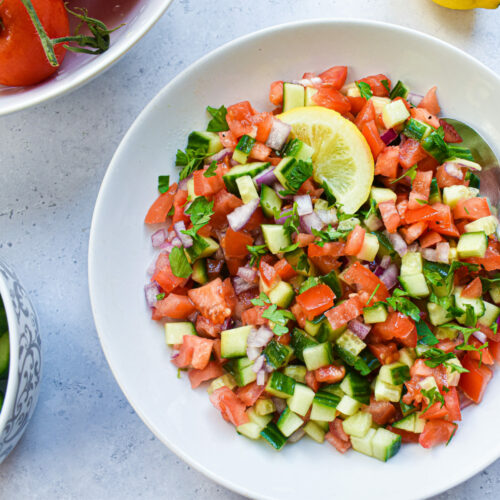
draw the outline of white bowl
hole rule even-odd
[[[154,24],[165,12],[172,0],[70,0],[70,7],[88,7],[90,17],[95,17],[103,21],[111,28],[125,22],[123,27],[111,35],[112,42],[109,50],[98,56],[68,52],[59,70],[48,79],[36,85],[25,87],[7,87],[0,85],[0,116],[25,109],[71,91],[88,82],[96,76],[107,69],[131,48]]]
[[[336,64],[348,64],[351,69],[349,79],[380,72],[386,73],[394,80],[401,79],[417,91],[423,92],[434,84],[438,86],[440,100],[446,115],[465,120],[484,134],[492,144],[500,144],[500,80],[493,72],[463,52],[433,37],[397,26],[367,21],[343,20],[318,20],[278,26],[235,40],[198,61],[168,84],[141,114],[122,141],[105,176],[95,209],[90,238],[89,261],[90,294],[95,321],[104,352],[119,385],[138,414],[159,439],[188,463],[224,486],[250,497],[276,499],[333,498],[414,499],[434,495],[471,477],[500,456],[500,441],[495,438],[497,417],[500,413],[500,377],[494,377],[481,405],[466,409],[459,430],[450,445],[426,450],[417,445],[405,445],[397,456],[386,464],[352,451],[343,456],[326,443],[322,446],[306,439],[277,453],[264,443],[253,442],[237,434],[212,406],[204,389],[192,391],[185,376],[179,381],[165,344],[161,326],[152,322],[143,295],[143,285],[147,279],[145,271],[152,257],[149,231],[143,224],[145,213],[156,196],[157,176],[165,173],[177,177],[174,161],[176,148],[184,148],[188,132],[206,125],[205,107],[247,99],[259,110],[272,109],[267,100],[270,81],[297,78],[305,71],[318,71]]]

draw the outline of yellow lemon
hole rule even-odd
[[[292,136],[299,139],[315,149],[312,158],[314,168],[313,177],[321,186],[324,182],[335,197],[338,203],[343,204],[343,211],[350,214],[355,213],[368,198],[374,175],[374,160],[367,142],[356,126],[336,112],[327,108],[316,106],[293,108],[280,115],[279,119],[292,126]]]
[[[478,8],[492,9],[496,9],[500,4],[500,0],[431,0],[435,3],[444,7],[457,10],[466,10]]]

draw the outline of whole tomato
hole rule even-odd
[[[49,63],[33,23],[26,9],[21,0],[3,0],[0,4],[0,84],[11,86],[25,86],[35,84],[47,78],[58,69]],[[34,8],[42,25],[50,38],[64,37],[69,35],[69,24],[68,15],[65,9],[63,0],[31,0]],[[60,44],[55,47],[55,53],[60,64],[65,57],[66,49]]]

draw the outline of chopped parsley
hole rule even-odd
[[[217,108],[207,106],[206,110],[212,117],[207,126],[207,131],[212,132],[219,132],[228,131],[229,127],[226,120],[227,110],[223,104],[221,107]]]
[[[423,395],[429,402],[427,406],[423,411],[422,413],[425,413],[434,403],[439,402],[441,403],[442,408],[445,404],[444,398],[443,396],[436,387],[433,387],[429,390],[421,389],[422,396]]]
[[[407,293],[401,290],[396,288],[393,293],[392,297],[389,297],[386,301],[392,308],[404,314],[409,317],[415,321],[420,321],[420,309],[410,300],[405,297]]]
[[[382,81],[381,79],[381,83],[388,92],[390,93],[390,88],[389,83],[387,79],[383,79]]]
[[[314,287],[321,283],[320,279],[316,277],[311,276],[306,279],[302,284],[300,288],[298,293],[301,294],[309,289]]]
[[[320,231],[313,228],[312,231],[313,235],[317,236],[321,240],[314,243],[321,247],[327,242],[332,242],[337,241],[346,237],[351,231],[351,229],[344,231],[335,229],[330,225],[324,230]]]
[[[247,249],[250,253],[251,254],[250,263],[251,266],[258,265],[260,264],[260,260],[262,256],[266,254],[268,250],[266,245],[261,245],[253,246],[247,245]]]
[[[179,175],[179,179],[182,180],[188,177],[195,171],[199,169],[202,165],[204,159],[208,156],[206,152],[206,147],[202,147],[194,149],[188,147],[185,151],[177,150],[176,157],[176,165],[183,167]]]
[[[173,248],[169,255],[170,266],[173,274],[177,277],[184,278],[188,278],[192,273],[192,268],[188,261],[183,249],[179,247],[173,247]]]
[[[365,82],[360,81],[356,81],[355,83],[359,90],[362,97],[368,100],[373,96],[373,93],[369,84]]]
[[[439,343],[439,341],[433,333],[425,322],[421,320],[416,322],[417,334],[419,343],[431,346]]]
[[[209,201],[203,196],[198,196],[184,212],[190,216],[192,227],[181,232],[190,236],[195,240],[199,241],[203,241],[201,237],[197,233],[202,227],[209,223],[211,217],[214,213],[213,208],[214,201]]]
[[[403,179],[404,177],[409,176],[412,182],[415,178],[417,169],[417,164],[415,164],[402,174],[401,176],[394,180],[390,181],[391,185]]]
[[[300,218],[298,214],[298,207],[296,202],[294,202],[292,207],[289,211],[281,213],[281,217],[289,217],[285,221],[283,225],[284,229],[289,236],[292,236],[293,233],[300,233]]]
[[[479,329],[475,328],[465,327],[450,323],[447,323],[447,324],[440,325],[445,328],[449,328],[454,329],[459,331],[463,334],[464,338],[464,343],[467,344],[471,335]]]
[[[274,325],[272,329],[275,334],[279,336],[286,334],[289,330],[287,326],[286,326],[289,320],[296,320],[295,316],[289,311],[285,309],[278,309],[276,304],[271,304],[269,297],[265,293],[261,292],[258,298],[252,299],[251,303],[256,306],[262,306],[269,305],[269,307],[263,312],[262,317],[270,320]]]
[[[268,297],[265,293],[261,292],[259,296],[259,297],[252,299],[251,302],[254,306],[263,306],[271,303],[269,298]]]
[[[156,300],[159,301],[164,299],[165,297],[165,293],[161,293],[156,295]]]
[[[431,368],[435,368],[442,365],[448,368],[453,372],[454,371],[461,373],[465,373],[469,371],[461,365],[449,362],[451,360],[457,357],[451,352],[448,353],[440,349],[436,348],[432,348],[425,351],[422,355],[422,357],[425,358],[425,364]]]
[[[380,287],[380,282],[375,288],[369,298],[366,304],[367,307],[371,301],[374,297]]]
[[[170,186],[170,176],[168,175],[163,175],[158,177],[158,191],[163,194],[163,193],[167,192]]]
[[[212,162],[203,175],[204,177],[208,178],[212,177],[216,175],[217,165],[218,164],[214,161],[212,161]]]

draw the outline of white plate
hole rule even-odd
[[[89,248],[89,276],[92,307],[102,346],[117,381],[133,407],[156,436],[183,459],[214,480],[235,491],[254,498],[284,499],[329,498],[413,499],[434,495],[471,477],[500,456],[500,441],[494,438],[500,407],[500,377],[493,378],[482,405],[464,410],[464,420],[450,445],[426,450],[416,445],[406,445],[394,459],[383,463],[354,452],[341,455],[326,442],[322,447],[306,439],[277,453],[264,443],[256,443],[237,435],[233,427],[224,421],[210,403],[204,389],[191,391],[187,377],[178,380],[163,338],[162,328],[150,320],[143,293],[147,267],[151,259],[150,231],[143,224],[145,213],[157,194],[157,175],[169,174],[176,180],[177,170],[173,167],[176,148],[184,148],[188,132],[206,125],[205,107],[232,103],[248,98],[258,110],[272,109],[267,100],[270,81],[298,78],[306,71],[319,71],[337,64],[350,65],[349,80],[382,71],[395,81],[399,78],[421,93],[433,85],[438,85],[440,101],[447,115],[463,119],[482,131],[492,144],[500,144],[500,82],[497,76],[477,61],[448,44],[426,35],[400,27],[368,21],[336,20],[318,20],[278,26],[236,40],[201,59],[167,85],[140,115],[123,140],[114,157],[103,182],[94,213]]]
[[[88,7],[90,16],[98,18],[111,27],[124,23],[123,27],[111,35],[112,43],[108,51],[98,56],[68,52],[59,70],[48,79],[36,85],[27,87],[7,87],[0,85],[0,116],[5,115],[28,108],[69,92],[85,84],[107,69],[114,63],[142,38],[167,9],[172,0],[73,0],[69,2],[71,8],[76,7]],[[72,25],[76,24],[71,15]]]

